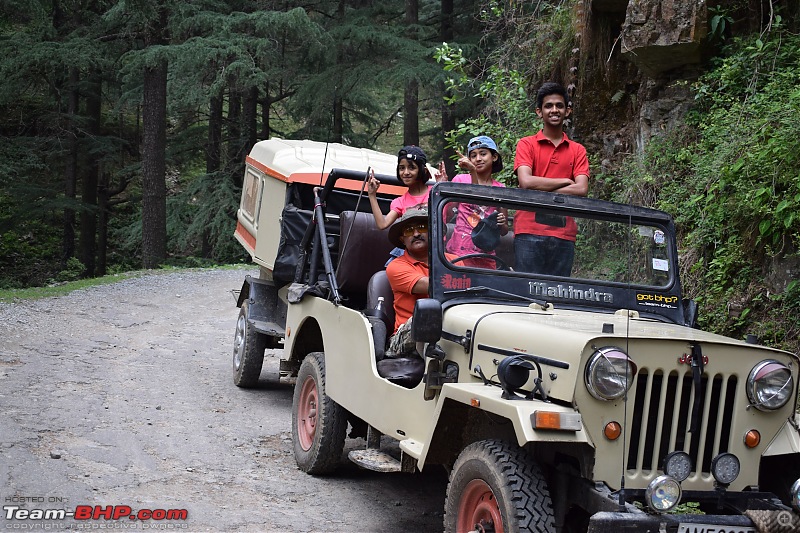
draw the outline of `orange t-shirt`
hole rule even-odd
[[[420,279],[429,275],[429,268],[427,263],[412,258],[408,253],[404,252],[401,256],[391,261],[386,268],[387,276],[393,291],[395,316],[394,332],[412,316],[416,300],[428,296],[424,294],[412,294],[412,288]]]
[[[393,290],[395,317],[396,317],[393,335],[401,325],[409,320],[413,314],[414,307],[417,300],[429,296],[425,293],[415,294],[411,292],[414,286],[421,278],[429,276],[429,266],[425,262],[414,259],[405,251],[401,256],[391,261],[386,268],[387,277]],[[445,253],[445,256],[450,262],[459,256],[453,254]]]

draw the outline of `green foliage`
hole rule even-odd
[[[83,277],[86,267],[81,261],[74,257],[68,258],[64,269],[60,271],[54,279],[49,282],[53,283],[75,281]]]
[[[485,65],[480,59],[471,59],[463,48],[450,43],[442,43],[433,54],[445,71],[445,100],[449,105],[468,101],[478,107],[470,117],[458,124],[453,131],[445,132],[447,145],[462,152],[469,137],[482,134],[492,136],[506,162],[512,161],[518,139],[540,130],[541,122],[535,112],[535,103],[529,92],[535,93],[542,81],[550,79],[555,71],[565,70],[563,63],[569,56],[574,41],[573,20],[574,1],[539,2],[532,6],[527,3],[506,3],[489,0],[480,14],[488,35],[508,38],[490,54]],[[517,182],[511,164],[506,164],[504,170],[494,177],[509,186],[516,186]]]
[[[651,205],[673,213],[679,228],[683,279],[686,292],[701,303],[701,326],[738,337],[751,332],[785,347],[794,347],[798,326],[792,306],[797,305],[798,284],[791,281],[782,294],[765,281],[771,261],[795,258],[800,246],[800,123],[796,119],[800,111],[800,37],[774,27],[771,33],[731,40],[712,69],[696,83],[697,107],[689,117],[685,128],[652,140],[641,157],[630,159],[619,177],[606,179],[604,192],[613,199]]]
[[[499,152],[505,157],[506,164],[504,170],[494,177],[509,186],[516,186],[516,180],[511,163],[517,142],[521,137],[538,131],[540,121],[527,97],[525,80],[519,71],[503,69],[496,65],[491,66],[482,80],[471,80],[465,70],[468,63],[464,57],[462,49],[444,43],[436,52],[435,59],[443,64],[448,76],[446,81],[450,104],[471,96],[487,102],[481,114],[458,124],[455,130],[446,133],[447,145],[463,152],[468,139],[477,135],[488,135],[497,143]],[[467,93],[470,89],[476,92],[472,94]]]
[[[236,225],[236,211],[238,207],[241,191],[225,173],[220,172],[212,174],[204,174],[190,179],[186,187],[170,197],[168,201],[168,218],[167,225],[171,253],[177,257],[189,256],[203,250],[209,250],[207,259],[220,263],[229,263],[240,262],[246,255],[240,245],[232,238]]]
[[[709,22],[710,30],[709,34],[711,39],[721,41],[726,38],[726,33],[734,22],[733,17],[729,14],[728,10],[719,5],[707,8],[710,16]]]

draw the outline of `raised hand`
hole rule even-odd
[[[439,166],[438,164],[438,169],[434,177],[437,182],[448,181],[449,179],[447,175],[446,169],[444,161],[440,161]]]
[[[460,151],[456,150],[456,154],[460,157],[457,162],[458,167],[466,171],[471,172],[477,169],[474,164],[467,156],[463,155]]]
[[[369,172],[368,191],[368,195],[373,196],[377,193],[380,183],[374,176],[374,172],[370,167]]]

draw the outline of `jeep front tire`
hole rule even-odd
[[[444,520],[444,530],[448,533],[462,533],[472,531],[494,531],[500,533],[514,533],[526,531],[546,532],[555,531],[552,502],[544,477],[535,462],[520,448],[514,444],[496,440],[486,440],[471,444],[463,450],[454,464],[447,490]]]
[[[325,387],[326,379],[324,352],[313,352],[306,356],[299,369],[293,395],[292,431],[294,454],[298,468],[310,474],[322,474],[332,472],[339,463],[343,449],[347,426],[346,411],[339,405],[327,396]]]

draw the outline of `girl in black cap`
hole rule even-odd
[[[427,209],[428,195],[431,187],[426,183],[433,178],[427,167],[427,157],[422,149],[416,146],[405,146],[398,152],[397,178],[408,187],[408,191],[401,196],[391,201],[389,214],[384,215],[380,209],[376,196],[380,183],[373,175],[368,183],[368,194],[373,214],[378,228],[382,230],[389,227],[409,209],[422,207]],[[437,180],[446,179],[443,161],[436,176]]]

